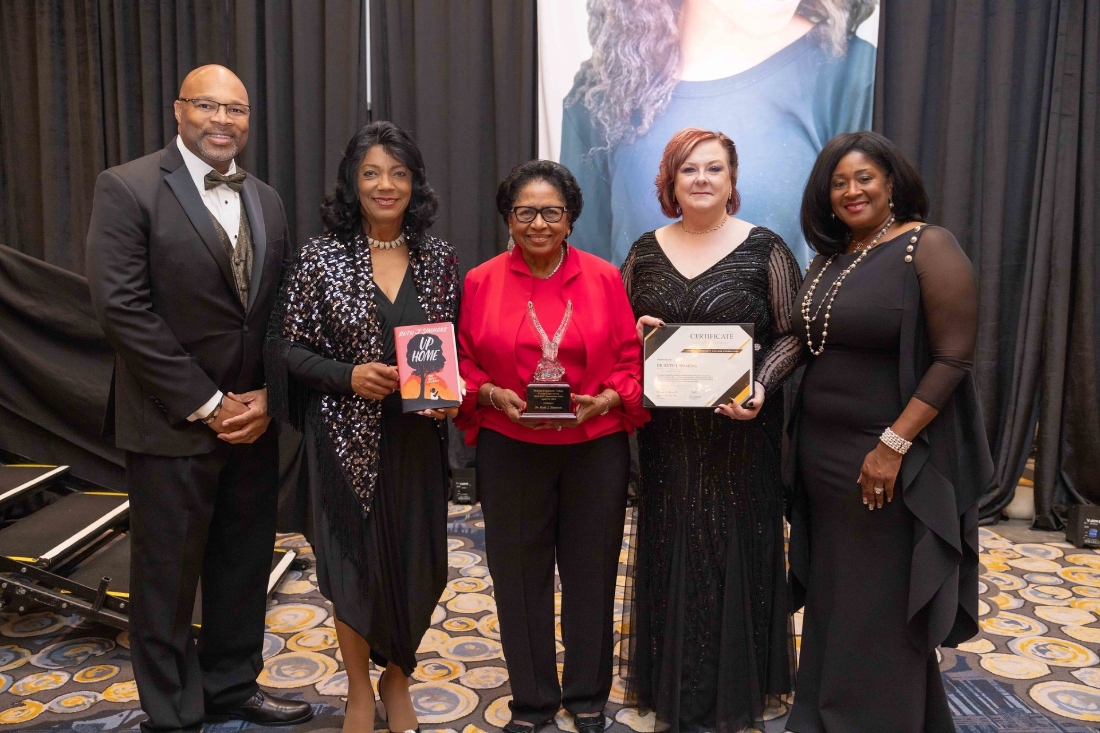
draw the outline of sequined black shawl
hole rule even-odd
[[[291,347],[297,344],[323,357],[353,365],[382,359],[381,323],[374,297],[375,291],[372,264],[362,233],[350,241],[342,241],[329,234],[312,239],[300,249],[294,263],[287,269],[265,344],[265,361],[270,413],[273,419],[289,423],[304,433],[308,421],[316,438],[324,508],[343,545],[353,557],[363,518],[369,515],[378,478],[381,419],[381,403],[352,394],[314,393],[289,376],[285,359]],[[429,235],[410,246],[410,267],[420,303],[431,322],[457,321],[460,287],[456,253],[450,245]]]

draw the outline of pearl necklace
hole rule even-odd
[[[727,214],[720,223],[708,229],[702,230],[692,230],[687,228],[682,219],[680,222],[682,230],[687,234],[694,235],[698,235],[710,233],[718,230],[730,219],[729,215]]]
[[[367,238],[368,245],[372,248],[383,250],[395,249],[406,243],[405,242],[405,235],[403,231],[394,239],[390,241],[382,241],[374,239],[368,235]]]
[[[872,249],[878,245],[879,241],[894,223],[895,219],[892,215],[887,223],[870,242],[867,246],[863,248],[862,243],[857,243],[856,248],[861,254],[846,268],[839,275],[828,288],[821,302],[811,317],[810,313],[813,295],[823,275],[837,255],[831,255],[821,270],[815,278],[803,299],[801,307],[801,312],[806,325],[806,335],[807,345],[811,353],[815,356],[819,356],[823,353],[828,330],[828,326],[832,305],[844,280],[850,274]],[[825,313],[821,340],[818,349],[814,348],[811,335],[811,326],[820,314],[824,305]]]
[[[544,277],[539,278],[541,279],[548,280],[558,271],[562,264],[564,260],[565,251],[566,245],[564,244],[560,246],[560,253],[558,262],[551,272]]]

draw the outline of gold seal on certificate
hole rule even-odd
[[[644,337],[644,378],[643,403],[646,408],[709,408],[734,402],[742,406],[753,394],[754,375],[753,370],[753,324],[667,324],[662,328],[652,328]]]

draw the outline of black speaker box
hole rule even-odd
[[[1071,505],[1068,510],[1068,516],[1066,530],[1066,540],[1079,548],[1100,548],[1100,506],[1080,505]]]
[[[452,501],[457,504],[467,504],[472,505],[477,503],[476,472],[474,468],[456,468],[452,470],[453,484]]]

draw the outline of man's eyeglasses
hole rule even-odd
[[[250,106],[245,104],[237,103],[219,103],[212,99],[200,98],[179,98],[179,101],[189,102],[194,109],[204,116],[209,117],[216,115],[220,107],[225,107],[227,113],[231,118],[240,119],[247,119],[250,114]]]
[[[528,223],[533,222],[537,215],[541,215],[543,219],[546,223],[556,223],[560,221],[567,210],[565,207],[557,206],[552,206],[540,208],[523,206],[519,207],[513,207],[511,210],[517,220],[522,223]]]

